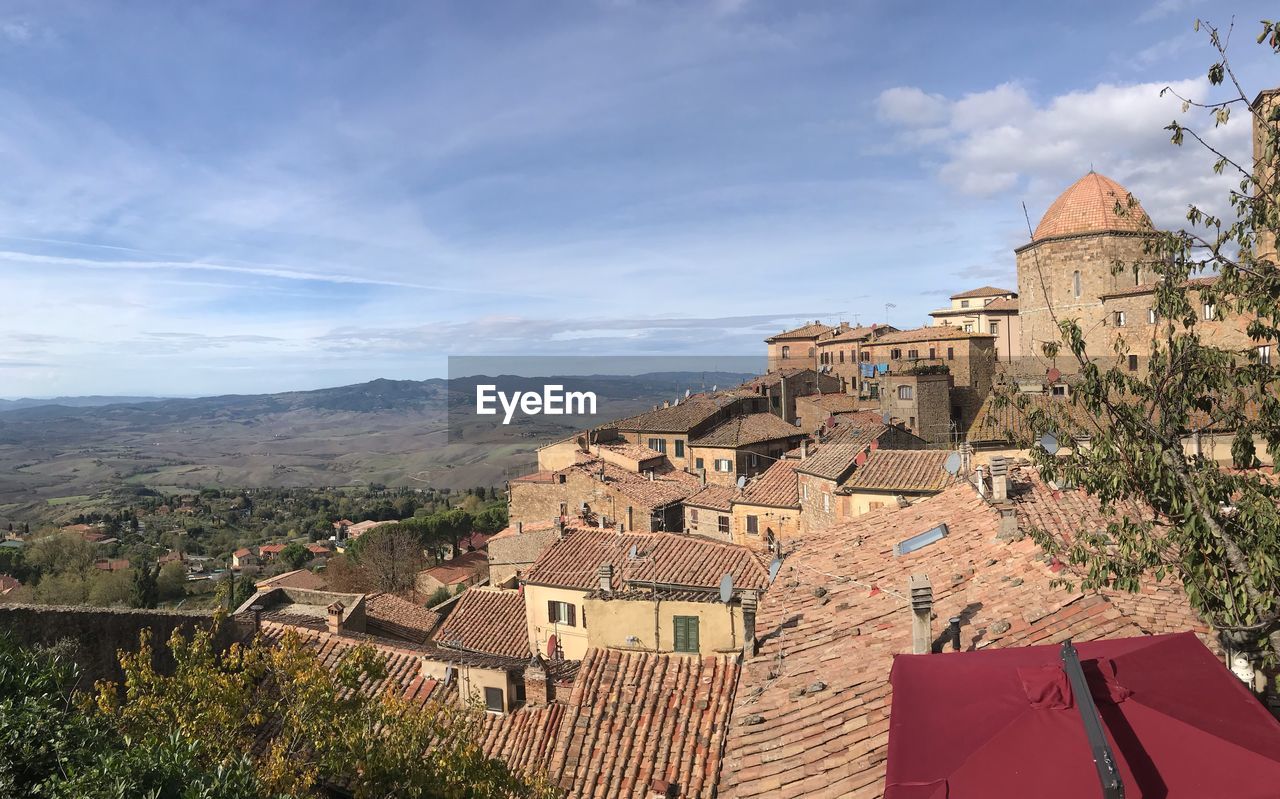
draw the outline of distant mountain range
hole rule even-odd
[[[568,433],[550,419],[522,427],[518,437],[493,446],[448,441],[447,427],[449,403],[471,402],[475,383],[493,383],[503,392],[540,388],[548,379],[505,376],[416,381],[381,379],[354,385],[308,391],[194,398],[86,397],[7,401],[0,405],[0,511],[38,508],[53,499],[142,486],[171,491],[214,487],[297,486],[323,487],[361,482],[457,488],[497,484],[533,466],[535,449],[552,432]],[[612,411],[610,418],[632,414],[704,387],[736,385],[753,375],[740,373],[665,372],[633,376],[577,376],[556,378],[567,390],[591,388]]]

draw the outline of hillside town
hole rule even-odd
[[[1085,665],[1104,718],[1119,714],[1125,695],[1158,705],[1196,693],[1217,698],[1219,714],[1191,718],[1197,733],[1247,746],[1277,768],[1280,728],[1265,707],[1278,707],[1272,670],[1256,652],[1242,651],[1198,616],[1181,583],[1144,575],[1136,590],[1082,589],[1068,565],[1033,541],[1032,532],[1067,534],[1153,513],[1138,503],[1110,505],[1073,486],[1047,481],[1031,466],[1016,409],[995,402],[999,389],[1032,395],[1036,404],[1068,403],[1077,372],[1043,350],[1057,336],[1051,310],[1069,307],[1089,321],[1100,352],[1125,328],[1156,322],[1143,304],[1154,288],[1143,271],[1112,273],[1117,252],[1138,257],[1151,223],[1122,186],[1092,170],[1064,190],[1017,251],[1017,287],[962,287],[919,328],[813,321],[767,338],[768,373],[737,386],[684,396],[539,448],[537,469],[508,483],[508,527],[419,576],[419,591],[453,594],[430,608],[396,594],[335,592],[320,571],[302,569],[262,581],[235,612],[243,625],[274,641],[292,630],[330,658],[347,648],[370,644],[394,665],[388,680],[363,689],[396,691],[416,702],[479,703],[485,711],[481,746],[516,770],[544,770],[567,797],[934,796],[948,784],[998,785],[985,795],[1040,795],[1047,775],[1023,773],[981,777],[926,752],[958,741],[913,733],[923,725],[945,728],[939,705],[962,718],[981,697],[1047,708],[1072,721],[1066,641]],[[1170,795],[1251,794],[1233,760],[1199,761],[1196,773],[1175,773],[1179,747],[1139,719],[1132,730],[1171,784]],[[1097,779],[1081,732],[1060,755],[1068,795],[1095,795]],[[1230,429],[1187,430],[1186,452],[1229,464]],[[1248,341],[1238,322],[1200,309],[1223,345],[1255,347],[1266,358],[1271,344]],[[1014,741],[972,740],[984,758],[1014,758]],[[1140,786],[1149,776],[1127,753],[1120,769],[1127,784]],[[1119,353],[1126,370],[1145,369],[1143,350]],[[266,546],[237,557],[274,557]],[[336,522],[351,537],[367,530]]]
[[[419,474],[358,486],[158,490],[134,483],[127,507],[100,505],[34,532],[22,522],[0,533],[0,708],[11,717],[0,752],[0,794],[61,797],[138,795],[227,798],[488,796],[581,799],[977,799],[981,797],[1269,797],[1280,791],[1280,467],[1273,348],[1280,347],[1280,303],[1255,305],[1213,292],[1263,262],[1255,281],[1279,297],[1276,208],[1256,232],[1239,232],[1224,270],[1223,246],[1176,277],[1166,233],[1101,161],[1058,190],[1007,254],[1011,277],[948,285],[948,304],[908,323],[867,307],[838,316],[770,317],[758,375],[628,406],[627,415],[543,438],[524,472],[464,491],[433,487]],[[1280,87],[1252,98],[1253,177],[1275,190]],[[1196,357],[1212,375],[1179,396]],[[1272,49],[1280,53],[1280,24],[1266,23]],[[1263,193],[1249,187],[1231,198],[1243,206]],[[351,337],[385,342],[390,335],[363,329]],[[1172,291],[1187,307],[1163,316]]]

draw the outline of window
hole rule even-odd
[[[842,350],[839,353],[839,361],[841,364],[845,363],[846,357],[846,351]]]
[[[999,322],[994,320],[988,322],[989,330],[990,334],[997,335],[999,331]]]
[[[809,486],[806,484],[801,484],[801,497],[804,501],[809,499]]]
[[[717,519],[717,528],[719,533],[728,536],[730,531],[729,521],[729,517],[724,515],[719,515]]]
[[[901,349],[897,348],[890,349],[890,360],[896,360],[901,358]]]
[[[912,359],[913,360],[918,358],[918,350],[914,349],[909,349],[907,355],[908,359]]]
[[[729,473],[733,472],[733,462],[729,459],[714,459],[714,465],[715,471],[720,472]]]
[[[1127,318],[1124,311],[1116,311],[1114,314],[1114,322],[1117,327],[1122,327],[1126,326]]]
[[[571,627],[576,627],[576,606],[570,603],[553,600],[549,600],[547,604],[548,610],[548,621],[553,624],[559,624]]]
[[[1148,310],[1148,323],[1153,325],[1157,323],[1158,317],[1157,311],[1153,308]]]
[[[813,357],[815,353],[815,348],[813,347],[809,347],[808,354],[809,357]]]
[[[698,510],[695,508],[690,508],[689,513],[691,518],[689,518],[691,526],[696,526],[698,523]]]
[[[928,357],[931,361],[936,358],[936,352],[935,348],[931,347],[928,352]]]
[[[1081,274],[1078,270],[1073,273],[1073,296],[1076,298],[1080,298],[1082,293]]]
[[[666,442],[665,438],[658,438],[649,438],[647,443],[649,449],[665,454],[666,452]]]
[[[1133,285],[1136,286],[1140,285],[1140,266],[1134,265],[1132,269],[1133,279]]]
[[[746,532],[751,535],[759,535],[758,520],[758,516],[754,515],[746,515]]]
[[[962,308],[966,308],[970,307],[970,305],[969,300],[962,300],[960,306]]]
[[[915,417],[909,417],[908,422],[908,427],[914,431],[915,427]]]
[[[1051,394],[1054,396],[1068,396],[1068,387],[1064,384],[1056,384],[1051,387]]]
[[[830,494],[826,492],[823,492],[823,512],[830,512]]]
[[[786,359],[790,357],[790,346],[783,346],[781,349],[781,358]]]
[[[505,711],[504,694],[502,688],[492,687],[484,687],[484,694],[486,710],[491,712],[500,713]]]
[[[859,356],[859,360],[865,362],[870,360],[870,351],[860,351]]]
[[[954,360],[954,347],[947,347],[947,360]]]
[[[913,387],[909,385],[903,385],[898,387],[898,400],[911,400],[913,397]]]
[[[704,459],[700,457],[695,459],[695,469],[704,469],[705,467],[704,463]]]
[[[780,397],[776,395],[771,396],[771,405],[775,410],[780,408]]]
[[[906,539],[894,545],[894,556],[900,556],[908,554],[940,540],[948,534],[948,526],[944,523],[924,532]]]
[[[1207,321],[1212,321],[1216,319],[1216,306],[1211,302],[1206,302],[1204,305],[1204,319]]]
[[[1137,371],[1138,367],[1138,356],[1134,354],[1130,354],[1128,357],[1128,367],[1129,371]]]
[[[1271,366],[1271,349],[1270,345],[1263,345],[1258,347],[1259,363],[1264,366]]]
[[[962,328],[964,332],[973,332],[973,323],[964,323]]]
[[[678,652],[696,653],[700,651],[699,640],[699,618],[695,616],[673,616],[674,632],[674,650]]]
[[[685,443],[683,439],[676,439],[674,443],[674,451],[675,457],[680,458],[685,457]]]

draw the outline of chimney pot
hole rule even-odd
[[[600,566],[598,570],[599,587],[601,592],[607,595],[611,594],[612,590],[612,580],[613,568],[611,564],[605,563]]]
[[[740,597],[744,629],[744,657],[751,657],[755,655],[757,642],[755,632],[756,615],[758,600],[753,592],[746,592]]]
[[[931,628],[933,601],[933,592],[930,579],[927,574],[916,574],[909,577],[909,593],[913,617],[912,622],[912,654],[926,654],[932,651],[932,637]]]
[[[327,611],[328,615],[327,620],[327,629],[329,633],[335,634],[340,632],[342,628],[342,615],[345,608],[341,601],[336,601],[327,607]]]
[[[961,621],[960,617],[951,617],[949,621],[950,633],[950,637],[953,651],[959,651],[961,647],[961,638],[960,627]]]

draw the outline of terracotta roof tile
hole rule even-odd
[[[796,470],[801,461],[789,458],[784,458],[774,463],[764,472],[753,479],[733,501],[736,504],[744,504],[786,508],[799,508],[798,484]]]
[[[731,487],[712,484],[708,484],[705,488],[685,500],[684,505],[723,511],[727,512],[731,510],[731,502],[736,495],[736,490]]]
[[[422,606],[385,592],[377,592],[365,596],[366,631],[370,634],[402,639],[416,643],[425,643],[440,622],[439,614]]]
[[[838,481],[852,468],[858,455],[868,449],[889,431],[889,426],[880,421],[869,423],[844,424],[837,426],[826,440],[818,444],[812,452],[795,467],[798,472]]]
[[[844,485],[854,490],[897,491],[941,491],[956,479],[943,468],[943,464],[952,453],[945,450],[892,450],[878,449],[869,453],[865,462],[856,468]]]
[[[851,413],[875,409],[877,419],[879,418],[878,405],[873,407],[868,401],[848,394],[822,394],[799,397],[796,400],[803,400],[816,405],[829,411],[833,414],[840,413]]]
[[[307,569],[298,569],[261,580],[256,583],[257,589],[261,591],[277,587],[287,587],[317,590],[323,590],[328,588],[328,582],[322,575]]]
[[[761,603],[756,627],[760,651],[743,666],[722,775],[720,797],[882,796],[891,699],[888,677],[893,655],[911,650],[911,626],[906,593],[908,575],[923,573],[931,577],[939,639],[950,616],[960,616],[962,648],[971,649],[1170,632],[1197,626],[1184,595],[1174,589],[1156,587],[1135,596],[1078,592],[1054,584],[1062,568],[1049,563],[1030,539],[1000,541],[1000,512],[963,481],[908,508],[877,511],[802,538]],[[1062,501],[1039,480],[1015,470],[1015,506]],[[894,556],[893,544],[943,523],[948,527],[947,537],[903,556]],[[1066,503],[1063,518],[1073,517],[1076,525],[1097,525],[1104,517],[1098,505],[1074,496]]]
[[[829,333],[836,329],[830,326],[823,324],[820,321],[816,321],[797,328],[782,332],[766,339],[766,342],[781,340],[810,339],[815,338]]]
[[[565,538],[551,543],[525,575],[525,582],[593,591],[599,585],[598,568],[606,563],[613,566],[613,588],[621,589],[631,584],[717,589],[724,573],[733,573],[735,586],[745,589],[764,589],[768,583],[767,572],[756,553],[742,546],[672,533],[621,533],[593,528],[567,527]],[[632,559],[629,552],[634,545],[639,557]]]
[[[728,394],[698,394],[682,400],[678,403],[665,408],[660,408],[613,422],[609,426],[624,431],[653,432],[687,432],[707,422],[739,398]]]
[[[1049,207],[1034,232],[1032,241],[1039,241],[1054,237],[1104,231],[1140,232],[1153,230],[1151,221],[1139,204],[1128,207],[1129,191],[1112,179],[1091,171],[1064,191]],[[1117,214],[1117,206],[1125,212]]]
[[[445,585],[454,585],[468,580],[476,573],[487,569],[488,558],[485,552],[479,551],[464,553],[439,565],[424,570],[419,574],[428,576]]]
[[[978,298],[1011,294],[1016,295],[1016,291],[987,285],[978,288],[951,295],[950,299],[957,299]]]
[[[934,341],[968,339],[990,339],[994,337],[990,333],[967,332],[957,326],[949,325],[934,325],[889,333],[873,342],[876,346],[891,344]]]
[[[753,413],[734,417],[718,424],[712,429],[695,439],[690,440],[690,446],[707,447],[740,447],[760,443],[795,437],[802,437],[806,434],[799,428],[770,413]]]
[[[999,298],[989,302],[979,310],[994,312],[999,311],[1008,311],[1017,312],[1020,308],[1018,299]]]
[[[431,638],[440,646],[527,659],[530,655],[524,597],[518,591],[474,587],[464,592],[456,607]]]

